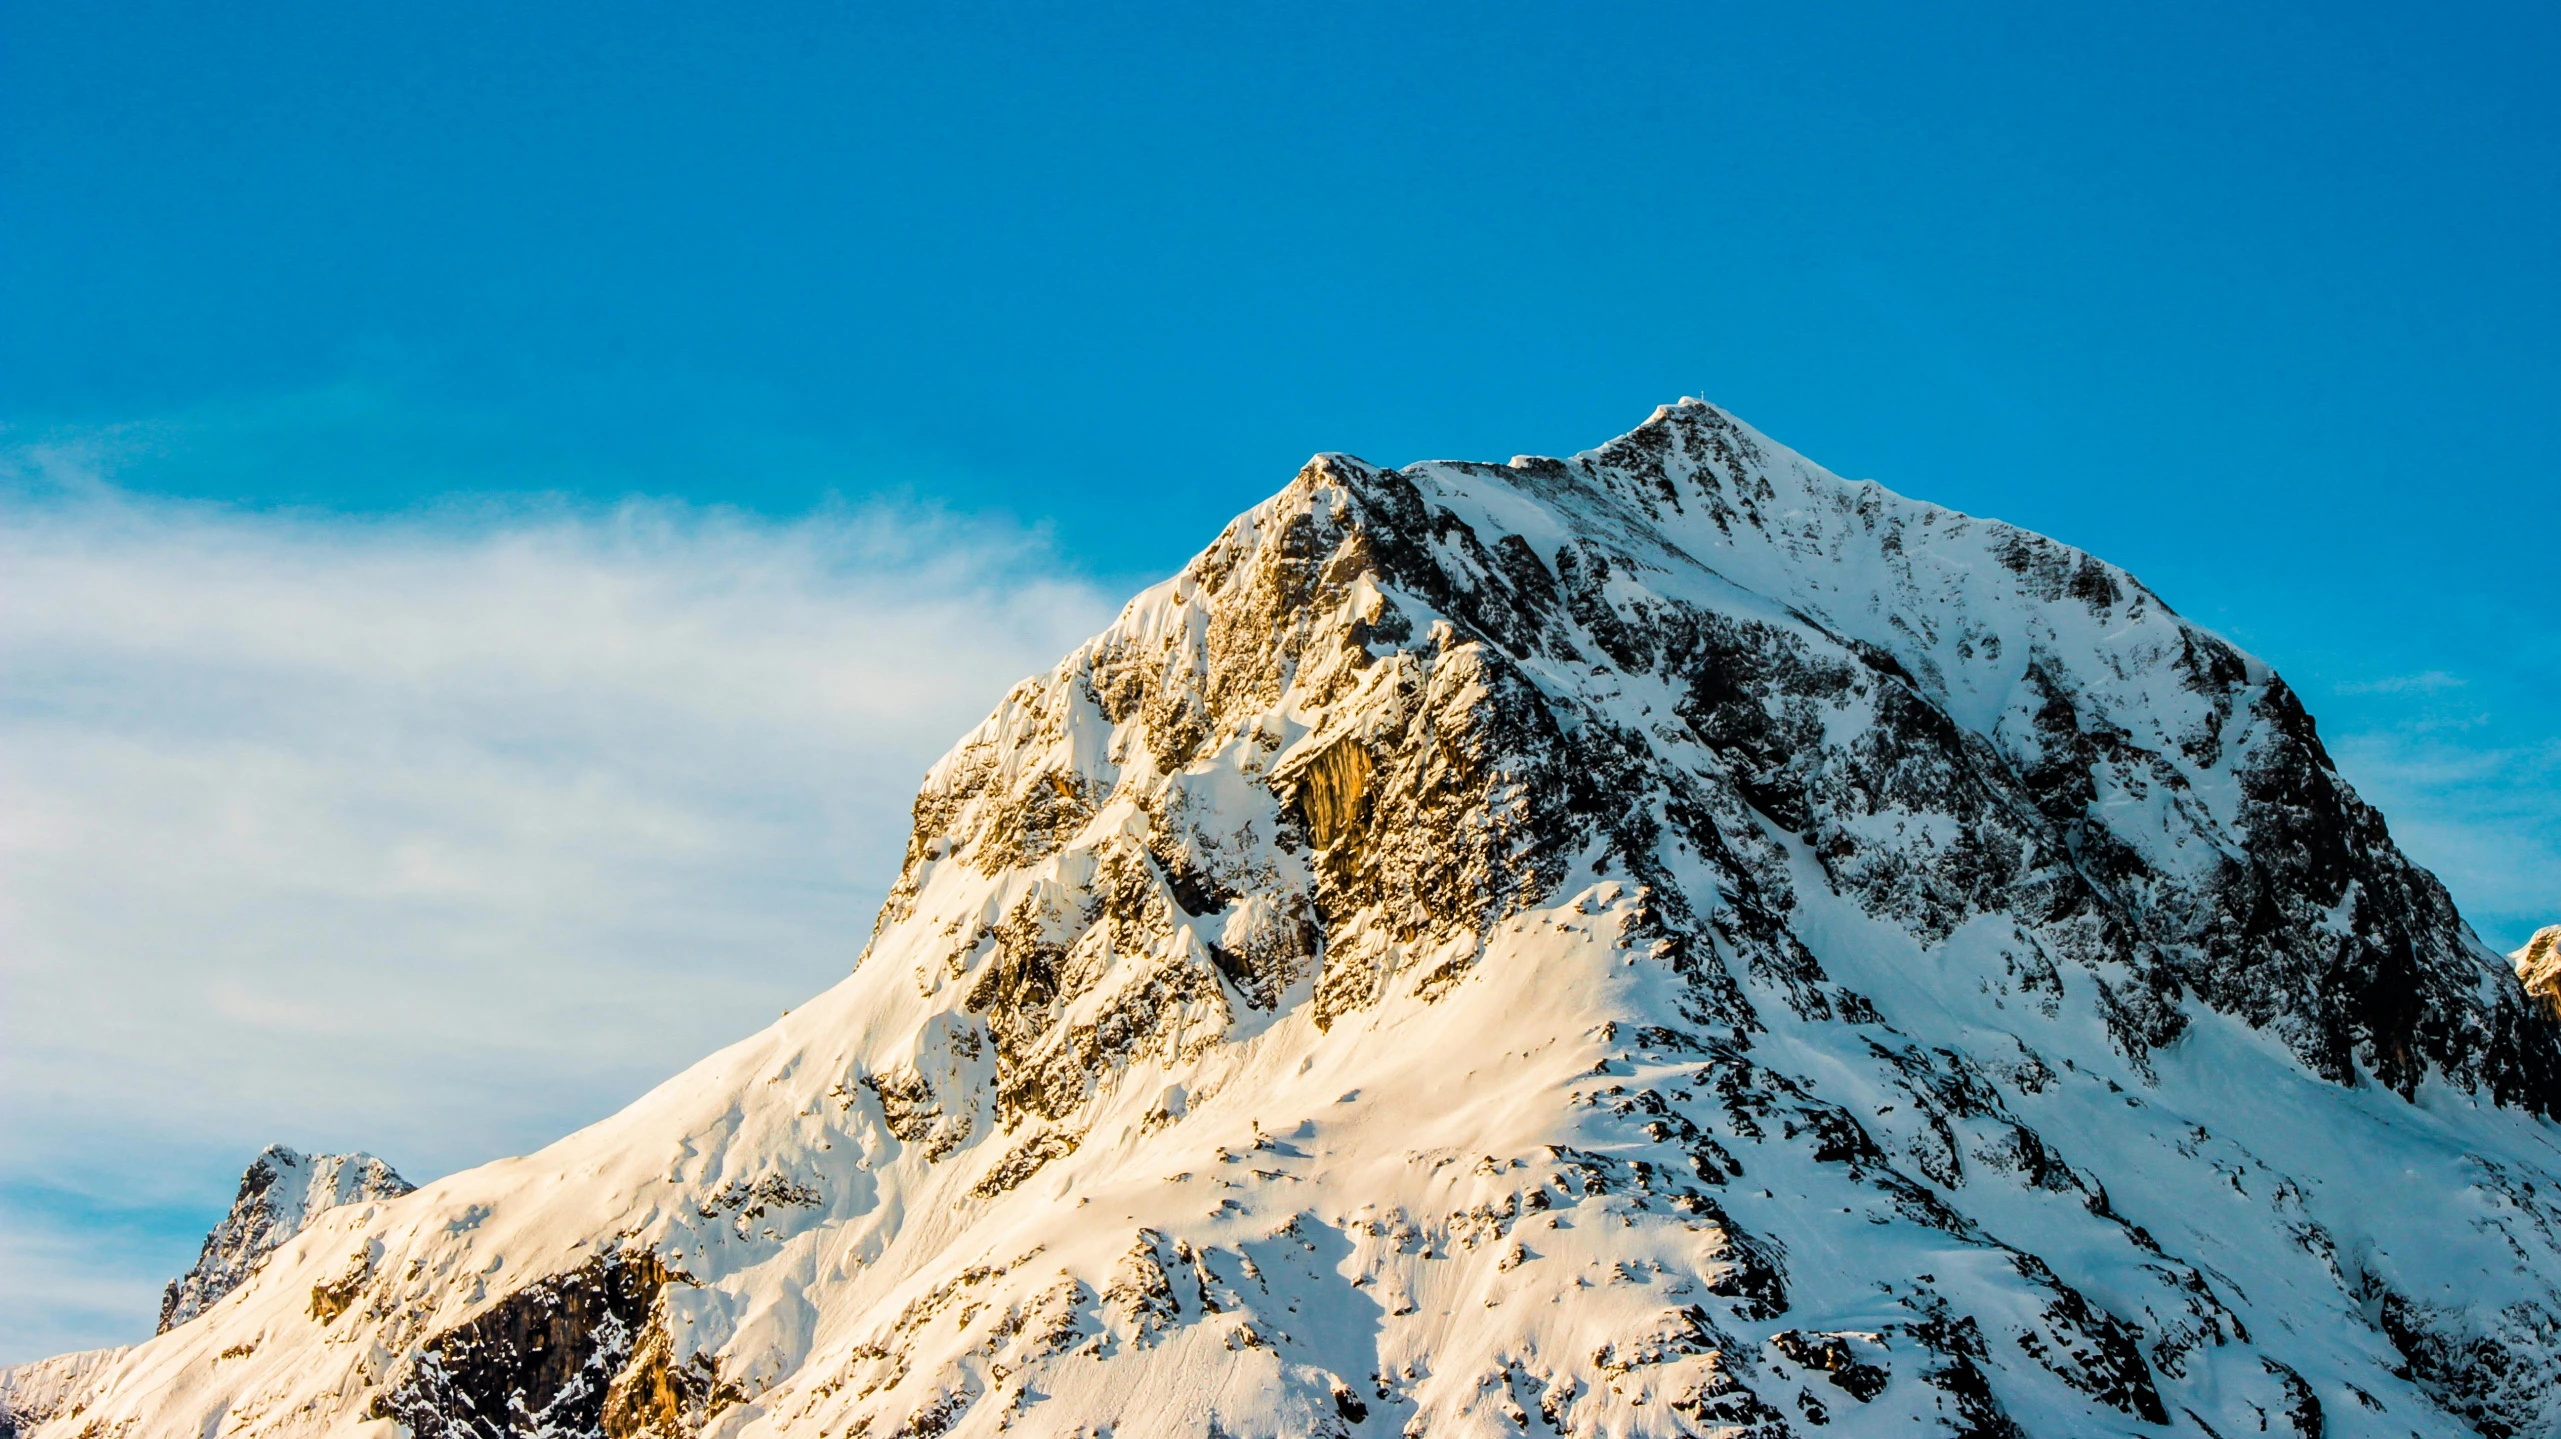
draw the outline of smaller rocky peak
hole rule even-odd
[[[2527,992],[2550,1016],[2561,1020],[2561,924],[2540,929],[2526,945],[2509,956],[2519,978]]]
[[[305,1155],[282,1145],[270,1145],[246,1166],[231,1211],[208,1232],[196,1264],[165,1289],[158,1331],[164,1333],[206,1311],[260,1270],[269,1256],[323,1212],[347,1204],[395,1198],[416,1189],[383,1160],[366,1153]]]

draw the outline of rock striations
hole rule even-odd
[[[1835,478],[1711,406],[1687,401],[1577,458],[1383,468],[1325,455],[1050,673],[1022,683],[926,777],[905,864],[860,964],[838,988],[541,1153],[313,1213],[223,1305],[114,1360],[52,1435],[793,1436],[1813,1435],[2553,1435],[2561,1417],[2561,1028],[2335,772],[2301,703],[2268,667],[2182,619],[2124,571],[2061,544]]]

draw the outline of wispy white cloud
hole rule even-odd
[[[2561,920],[2561,723],[2550,693],[2558,659],[2548,635],[2503,634],[2487,623],[2482,629],[2504,641],[2483,646],[2499,663],[2458,669],[2418,668],[2371,677],[2342,676],[2329,682],[2327,746],[2350,781],[2385,814],[2394,838],[2407,854],[2440,875],[2481,937],[2503,951],[2520,945],[2537,927]]]
[[[2503,951],[2517,947],[2539,926],[2561,921],[2561,741],[2545,740],[2506,747],[2469,747],[2456,741],[2456,732],[2423,719],[2398,728],[2352,732],[2331,740],[2333,756],[2363,796],[2384,812],[2395,840],[2407,854],[2445,879],[2465,914],[2486,941]]]
[[[2355,695],[2431,694],[2462,687],[2467,683],[2463,678],[2445,671],[2434,669],[2416,673],[2386,676],[2369,680],[2342,682],[2332,687],[2337,693]]]
[[[16,1296],[90,1294],[100,1303],[11,1304],[0,1316],[0,1360],[138,1337],[154,1311],[127,1303],[189,1257],[189,1235],[262,1143],[371,1148],[418,1179],[553,1138],[829,983],[851,966],[905,840],[907,806],[921,771],[1004,692],[1108,620],[1109,601],[1018,530],[882,508],[841,509],[786,523],[684,507],[471,507],[382,518],[277,515],[137,498],[102,479],[95,445],[16,449],[0,511],[0,1186],[0,1288]]]

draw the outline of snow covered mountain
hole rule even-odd
[[[278,1144],[258,1154],[244,1172],[232,1210],[209,1232],[195,1266],[166,1286],[158,1329],[163,1333],[205,1311],[261,1269],[274,1250],[301,1231],[317,1214],[340,1205],[398,1197],[415,1189],[383,1161],[365,1153],[305,1156]]]
[[[1711,406],[1687,400],[1584,456],[1386,469],[1325,455],[1047,675],[1024,682],[925,779],[905,865],[859,965],[838,987],[548,1150],[315,1214],[220,1306],[115,1359],[45,1436],[267,1435],[1058,1436],[1877,1434],[2552,1435],[2561,1423],[2561,1030],[2334,771],[2300,702],[2269,668],[2181,619],[2124,571],[2055,542],[1835,478]]]

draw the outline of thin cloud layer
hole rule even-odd
[[[51,470],[41,493],[0,502],[0,1153],[0,1288],[29,1300],[0,1315],[0,1363],[147,1334],[157,1282],[182,1267],[241,1166],[263,1143],[374,1150],[417,1180],[556,1138],[833,981],[853,964],[906,839],[906,811],[921,771],[1004,693],[1108,620],[1112,601],[1018,532],[873,508],[784,522],[642,504],[606,512],[474,510],[376,520],[255,514],[140,499],[87,479],[76,456],[19,454],[17,471]]]

